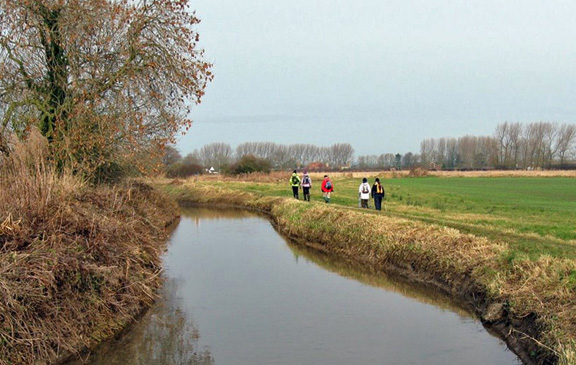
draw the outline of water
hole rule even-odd
[[[304,249],[288,242],[277,233],[266,219],[246,212],[194,209],[186,212],[173,234],[165,257],[166,281],[162,298],[128,334],[118,341],[100,350],[91,361],[95,364],[405,364],[521,364],[516,356],[508,350],[503,342],[489,334],[478,321],[448,299],[430,290],[387,278],[380,273],[376,274],[355,265]]]

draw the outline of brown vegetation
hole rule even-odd
[[[148,186],[135,182],[113,188],[108,187],[90,188],[69,174],[58,175],[43,159],[43,138],[27,144],[17,142],[10,156],[0,160],[0,364],[33,363],[53,363],[59,358],[78,353],[115,334],[152,302],[159,283],[160,264],[159,255],[165,241],[165,229],[177,208]]]
[[[576,170],[544,170],[538,171],[534,170],[530,171],[524,170],[500,170],[478,171],[429,171],[418,168],[419,176],[434,176],[446,178],[471,177],[569,177],[576,178]],[[280,182],[287,181],[291,173],[287,171],[274,171],[270,173],[259,173],[243,174],[234,176],[215,174],[207,174],[191,177],[189,181],[239,181],[262,182]],[[377,176],[385,178],[392,178],[409,177],[411,174],[411,170],[402,170],[400,171],[369,171],[371,172],[362,171],[310,172],[310,176],[315,180],[321,181],[325,173],[332,177],[359,178],[370,176]]]

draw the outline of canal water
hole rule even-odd
[[[462,364],[501,365],[521,363],[502,341],[488,333],[478,320],[434,291],[377,274],[351,263],[326,256],[290,243],[276,232],[266,218],[243,211],[196,208],[185,211],[179,224],[172,234],[164,259],[166,283],[162,290],[162,297],[148,313],[119,340],[100,349],[89,362],[93,364],[395,364]]]

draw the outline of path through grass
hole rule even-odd
[[[545,254],[555,257],[576,258],[576,179],[559,177],[468,177],[446,178],[429,176],[418,178],[380,178],[386,189],[385,211],[380,214],[409,218],[452,227],[470,233],[508,242],[516,254],[523,253],[535,258]],[[218,184],[226,184],[233,188],[264,195],[291,197],[292,193],[287,182],[214,182]],[[332,204],[358,208],[358,188],[361,178],[334,178],[335,188]],[[319,189],[320,177],[316,177],[312,192],[312,201],[323,202]],[[375,176],[367,176],[372,184]],[[370,213],[376,213],[373,209]]]

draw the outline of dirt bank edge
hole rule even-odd
[[[262,212],[268,215],[279,232],[302,244],[374,267],[378,270],[395,273],[412,281],[430,285],[448,294],[478,315],[489,329],[500,336],[525,364],[572,364],[574,345],[572,337],[558,335],[570,333],[571,323],[562,323],[561,317],[555,329],[546,319],[554,315],[557,309],[548,307],[540,300],[542,307],[536,307],[526,300],[522,291],[512,296],[520,278],[517,271],[525,272],[525,267],[510,267],[506,261],[506,243],[490,242],[484,238],[462,233],[450,228],[405,220],[374,213],[319,203],[309,203],[288,199],[227,190],[199,184],[191,185],[165,184],[159,186],[183,205],[203,205],[239,207]]]

